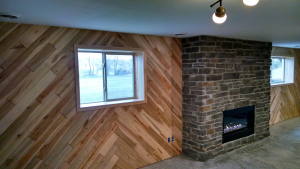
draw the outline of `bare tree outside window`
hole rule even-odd
[[[133,56],[131,55],[106,55],[107,71],[107,87],[108,99],[112,99],[127,98],[134,97],[134,85],[133,64]]]
[[[271,74],[271,83],[283,83],[284,81],[284,59],[282,58],[272,58],[271,61],[272,59]]]
[[[102,60],[103,56],[103,53],[78,52],[79,70],[80,97],[80,101],[82,104],[89,103],[95,103],[105,101],[104,89],[107,90],[107,100],[113,100],[123,98],[134,98],[134,85],[133,62],[133,55],[113,55],[105,54],[106,62],[106,79],[103,75],[103,67],[104,61]],[[106,81],[107,87],[106,89],[104,88],[105,84],[105,79]]]
[[[80,95],[81,93],[80,102],[83,103],[95,103],[99,102],[104,101],[103,94],[103,75],[102,71],[103,67],[101,66],[103,65],[102,60],[102,53],[94,53],[82,52],[78,52],[79,70],[79,77]]]
[[[130,48],[108,47],[84,45],[74,45],[75,65],[76,95],[77,110],[82,111],[119,106],[138,104],[143,104],[147,102],[146,94],[147,92],[147,84],[145,67],[146,63],[146,56],[144,56],[144,50],[137,48]]]

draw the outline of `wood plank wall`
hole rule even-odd
[[[286,48],[273,47],[272,54],[272,55],[281,56],[294,56],[295,58],[295,69],[294,73],[295,77],[295,81],[294,84],[290,85],[282,86],[275,86],[271,87],[271,98],[270,111],[271,115],[270,120],[270,125],[272,125],[282,121],[290,119],[294,117],[300,116],[300,49]]]
[[[0,23],[0,141],[0,168],[93,168],[137,168],[143,166],[181,154],[181,120],[182,102],[181,44],[180,39],[173,38],[98,31],[46,26],[10,23]],[[103,109],[95,111],[77,112],[75,108],[75,94],[73,44],[142,48],[146,49],[147,63],[147,73],[148,91],[147,95],[148,103],[140,105]],[[167,138],[175,136],[175,142],[168,143]]]

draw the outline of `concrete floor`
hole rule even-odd
[[[271,126],[270,127],[271,136],[242,148],[233,151],[224,155],[217,156],[215,158],[205,162],[199,162],[185,156],[181,155],[141,168],[144,169],[192,169],[196,168],[211,169],[265,169],[265,168],[270,169],[276,168],[277,169],[300,169],[300,116]]]

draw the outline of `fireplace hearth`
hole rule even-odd
[[[254,134],[254,124],[255,110],[255,106],[246,106],[248,107],[239,108],[231,110],[223,111],[223,143],[225,143],[231,141]]]

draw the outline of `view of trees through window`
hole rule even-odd
[[[103,61],[103,53],[82,52],[78,52],[79,79],[80,93],[80,104],[90,103],[94,103],[106,101],[104,97],[105,92],[108,100],[112,100],[124,98],[130,98],[134,97],[134,82],[133,55],[120,55],[106,54]],[[103,68],[105,61],[106,63],[106,74]],[[106,82],[107,84],[107,88],[104,88]]]
[[[280,83],[284,82],[284,59],[282,58],[272,58],[271,75],[271,83]]]
[[[107,98],[111,100],[111,99],[126,98],[130,98],[134,97],[134,78],[133,73],[134,69],[133,68],[133,56],[131,55],[106,55],[107,75]]]

